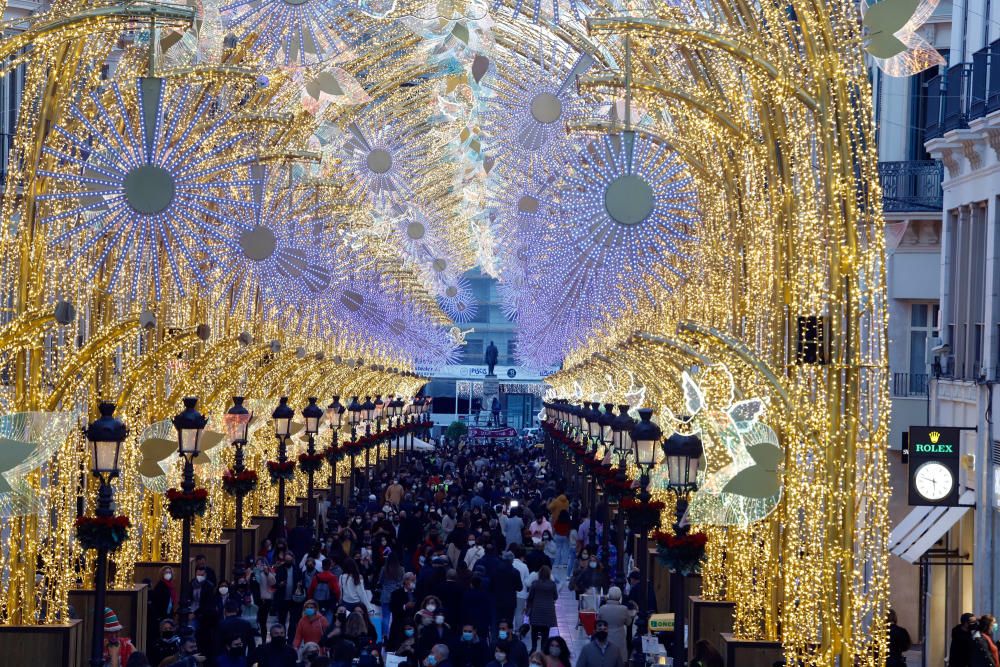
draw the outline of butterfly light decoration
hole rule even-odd
[[[907,77],[932,67],[947,64],[941,55],[917,30],[928,20],[937,7],[939,0],[882,0],[876,3],[870,3],[862,0],[860,6],[863,27],[867,30],[865,37],[865,49],[884,73],[894,77]]]
[[[734,401],[734,381],[728,368],[721,364],[706,367],[696,379],[685,370],[682,374],[682,386],[687,417],[678,419],[667,407],[662,410],[667,425],[677,431],[699,435],[703,445],[705,462],[698,472],[698,490],[692,494],[687,519],[693,525],[737,525],[743,527],[765,518],[776,508],[781,498],[784,453],[773,430],[760,421],[767,407],[767,398],[756,398]],[[657,469],[657,476],[664,476],[666,472],[662,467]]]

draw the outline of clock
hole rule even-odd
[[[929,461],[920,465],[913,474],[913,485],[917,492],[924,498],[930,501],[940,501],[952,493],[955,481],[952,471],[945,465],[936,461]]]

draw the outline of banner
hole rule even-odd
[[[515,429],[511,427],[493,428],[484,428],[474,427],[469,429],[468,436],[474,438],[511,438],[516,437],[517,433]]]

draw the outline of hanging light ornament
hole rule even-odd
[[[478,310],[477,304],[473,295],[470,282],[462,275],[445,277],[441,282],[437,294],[437,300],[443,311],[455,322],[462,323],[474,320]]]
[[[130,277],[130,297],[135,298],[151,279],[157,300],[162,297],[162,271],[169,270],[180,293],[185,294],[184,278],[189,274],[198,284],[206,284],[205,268],[219,259],[206,241],[221,239],[223,234],[251,229],[238,214],[252,215],[251,188],[255,182],[250,173],[249,135],[237,128],[231,111],[218,111],[217,98],[203,87],[191,84],[171,89],[162,78],[144,77],[137,80],[134,91],[123,91],[116,82],[100,96],[92,91],[88,100],[94,109],[84,112],[77,103],[69,105],[67,123],[55,126],[43,153],[55,159],[54,168],[38,170],[39,175],[49,179],[50,191],[37,199],[46,204],[47,214],[41,218],[42,224],[60,226],[49,246],[71,249],[70,260],[91,259],[87,280],[93,280],[104,266],[110,270],[108,285],[113,290],[123,275]]]
[[[349,135],[342,150],[354,181],[351,194],[358,199],[365,199],[380,210],[393,203],[405,203],[412,199],[421,168],[432,163],[431,137],[425,131],[422,137],[419,132],[419,126],[384,118],[376,109],[371,112],[375,118],[364,126],[354,122],[348,127]]]
[[[302,66],[311,65],[333,57],[347,50],[361,29],[346,11],[354,5],[337,0],[237,0],[221,7],[224,24],[241,41],[250,41],[248,53],[256,54],[270,64],[281,64],[287,66]]]

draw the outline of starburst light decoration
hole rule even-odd
[[[431,157],[426,129],[399,122],[392,122],[376,113],[378,120],[363,127],[358,122],[348,126],[349,136],[342,149],[353,178],[352,195],[359,199],[366,199],[377,208],[383,208],[394,203],[405,203],[412,198],[419,169],[427,164]]]
[[[97,110],[93,115],[84,112],[79,104],[69,105],[70,124],[54,126],[52,139],[42,151],[56,161],[52,169],[40,169],[38,174],[49,179],[52,191],[37,198],[48,206],[40,222],[58,230],[50,240],[50,246],[71,249],[70,260],[74,262],[95,252],[87,278],[91,281],[103,267],[109,269],[108,289],[115,288],[124,275],[128,277],[130,297],[136,298],[151,279],[156,298],[161,298],[163,267],[167,267],[180,293],[185,294],[185,277],[189,275],[199,284],[207,284],[205,266],[218,259],[206,241],[221,240],[224,233],[251,228],[237,216],[253,210],[251,187],[255,182],[247,165],[254,159],[245,151],[248,135],[232,126],[232,111],[210,115],[215,97],[193,84],[170,90],[162,78],[139,78],[133,91],[124,91],[114,82],[103,98],[93,91],[88,98]]]
[[[575,78],[586,72],[594,62],[589,54],[577,54],[566,46],[554,44],[547,47],[539,47],[531,59],[506,56],[491,77],[484,82],[484,87],[493,94],[484,114],[483,126],[489,152],[497,158],[499,167],[515,179],[526,170],[534,171],[553,165],[560,165],[570,161],[576,149],[566,130],[566,123],[585,115],[590,105],[576,90]]]
[[[517,352],[525,362],[555,363],[573,346],[582,343],[607,317],[657,301],[657,294],[668,293],[685,277],[681,266],[690,259],[689,247],[696,241],[692,231],[697,221],[695,192],[685,168],[666,147],[638,134],[626,132],[592,142],[558,184],[558,198],[549,200],[549,225],[529,228],[531,242],[518,247],[526,254],[520,261],[524,269],[523,288],[515,307],[521,327]]]
[[[319,291],[328,287],[332,277],[321,256],[327,249],[315,227],[323,221],[318,216],[321,205],[310,189],[284,187],[285,174],[278,170],[255,169],[257,183],[254,188],[255,205],[243,221],[244,227],[226,236],[217,249],[218,267],[214,282],[219,291],[217,302],[229,301],[230,313],[240,308],[249,313],[256,303],[268,304],[292,292],[303,291],[307,293]]]
[[[478,309],[469,281],[463,276],[450,276],[443,279],[437,293],[438,302],[444,312],[455,322],[462,323],[472,321],[476,316]]]
[[[513,8],[513,18],[517,19],[521,15],[529,17],[536,23],[542,18],[551,18],[552,23],[558,25],[564,18],[568,10],[573,19],[580,21],[592,11],[588,4],[579,0],[551,0],[551,9],[544,7],[542,0],[530,0],[526,2],[522,0],[515,0]],[[493,0],[492,11],[507,10],[505,3],[501,0]]]
[[[225,26],[241,40],[252,40],[249,51],[258,54],[269,63],[290,66],[302,66],[314,64],[335,56],[346,50],[355,39],[354,33],[359,29],[346,11],[352,6],[340,0],[237,0],[223,6],[221,10]]]

